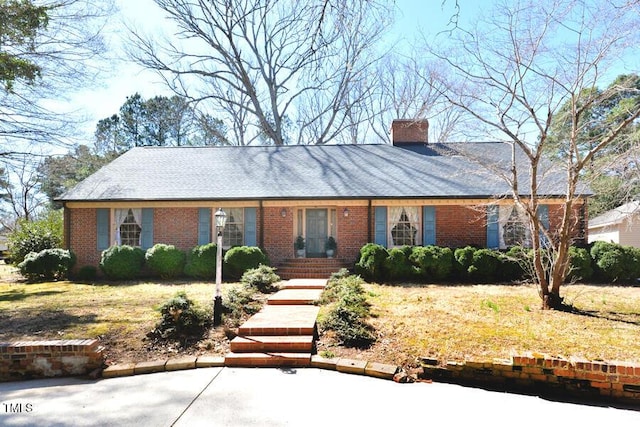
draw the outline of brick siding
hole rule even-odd
[[[77,268],[88,265],[97,266],[100,260],[100,253],[97,249],[97,233],[96,229],[97,223],[97,213],[96,209],[90,208],[76,208],[72,209],[67,209],[69,221],[67,233],[69,241],[67,243],[68,247],[74,252],[77,258],[76,266]]]
[[[436,245],[454,248],[470,245],[480,247],[486,246],[486,212],[484,206],[436,205]],[[274,266],[294,257],[294,226],[296,218],[296,208],[280,206],[269,206],[262,209],[258,208],[256,221],[258,245],[264,249]],[[154,208],[154,243],[172,244],[186,252],[198,244],[198,208]],[[369,218],[369,206],[346,206],[349,212],[348,216],[344,216],[344,205],[336,210],[336,239],[338,246],[336,257],[345,261],[356,262],[360,248],[372,238],[369,234],[374,227],[373,211]],[[65,224],[67,228],[68,245],[77,256],[77,268],[87,265],[97,266],[100,260],[100,253],[97,249],[96,222],[97,214],[95,208],[74,208],[67,210],[68,220]],[[552,205],[549,210],[551,232],[560,226],[562,207]],[[573,234],[578,236],[580,232],[577,223]],[[579,205],[574,208],[577,216],[581,209]],[[285,216],[281,216],[284,208]]]
[[[486,229],[486,210],[482,207],[475,207],[456,205],[444,205],[440,206],[436,206],[436,245],[453,248],[464,247],[468,245],[473,246],[482,247],[486,245],[487,238]]]

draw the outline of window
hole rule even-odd
[[[244,243],[244,232],[243,234],[244,226],[244,212],[243,208],[223,208],[227,215],[227,221],[223,233],[223,247],[227,248],[235,246],[242,246]]]
[[[118,245],[141,246],[141,234],[142,230],[141,223],[142,214],[141,209],[115,209],[116,231],[116,242]]]
[[[391,246],[401,246],[406,245],[413,246],[421,244],[420,221],[419,207],[389,207],[389,230]]]
[[[526,228],[522,220],[518,214],[518,209],[513,208],[506,222],[503,227],[503,236],[505,245],[508,247],[519,245],[526,245]]]

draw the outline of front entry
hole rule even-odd
[[[328,221],[328,213],[327,209],[306,209],[306,257],[325,257],[325,244],[327,239]]]

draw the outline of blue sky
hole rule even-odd
[[[137,92],[146,98],[158,95],[171,95],[155,74],[125,61],[112,60],[109,72],[100,79],[100,84],[89,91],[83,91],[73,98],[73,108],[83,110],[88,117],[86,130],[92,133],[97,121],[116,113],[127,97]],[[397,11],[396,21],[388,36],[389,42],[394,44],[397,39],[405,38],[409,39],[421,32],[432,33],[445,30],[450,19],[454,12],[455,1],[449,0],[443,4],[441,0],[395,0]],[[120,38],[125,35],[124,22],[150,32],[163,27],[165,21],[162,13],[152,0],[117,0],[120,13],[110,23],[107,36],[112,50],[111,54],[117,56],[123,54],[120,50]],[[461,18],[465,19],[480,3],[489,3],[485,0],[479,1],[459,0],[462,5]]]

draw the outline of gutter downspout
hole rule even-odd
[[[260,227],[259,238],[258,247],[265,249],[264,244],[264,218],[263,201],[259,199],[259,207],[260,223]]]
[[[368,244],[373,242],[372,229],[372,201],[370,198],[368,201],[368,205],[367,226],[367,232],[368,236],[367,240]]]

